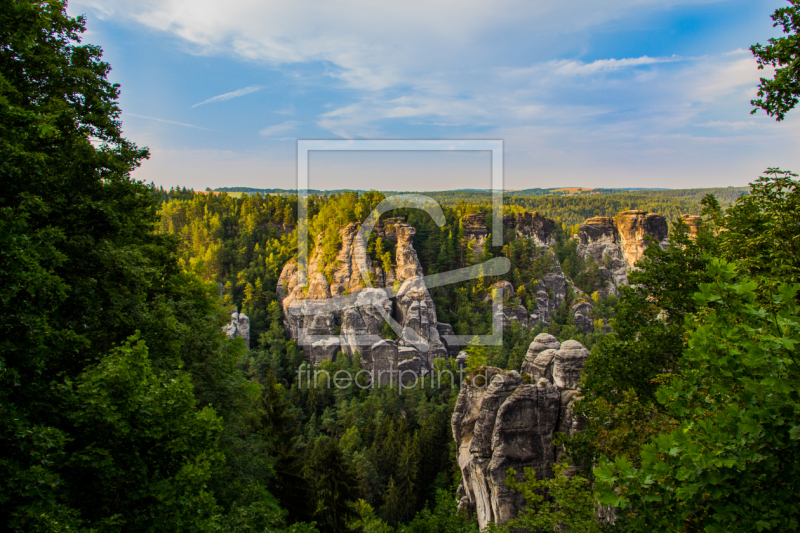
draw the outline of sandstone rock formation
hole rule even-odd
[[[505,215],[503,219],[504,227],[509,228],[513,228],[518,236],[533,239],[537,246],[544,247],[552,245],[554,242],[553,233],[555,229],[555,222],[535,212],[531,213],[525,212],[512,215]]]
[[[462,224],[464,228],[466,238],[468,242],[473,240],[475,241],[473,250],[475,255],[478,257],[483,253],[486,239],[489,233],[486,223],[486,217],[484,213],[474,213],[465,216],[462,220]]]
[[[579,228],[577,255],[587,261],[594,261],[599,266],[601,274],[608,282],[608,292],[618,293],[619,286],[628,285],[627,272],[635,267],[636,262],[641,259],[648,244],[648,238],[653,238],[660,246],[667,247],[668,229],[666,220],[663,216],[636,210],[622,211],[613,219],[606,217],[593,217],[586,220]]]
[[[699,216],[684,214],[683,213],[682,218],[683,222],[688,226],[688,234],[691,239],[695,238],[700,227],[703,219]]]
[[[536,297],[537,301],[536,309],[531,312],[530,319],[530,325],[540,322],[548,325],[550,322],[550,317],[559,305],[565,300],[567,295],[568,281],[556,259],[553,258],[554,263],[553,270],[545,275],[542,279],[538,280]]]
[[[488,368],[486,373],[468,377],[460,392],[452,419],[453,436],[458,446],[457,458],[462,474],[460,507],[476,515],[480,528],[484,529],[489,522],[501,524],[518,515],[526,503],[518,493],[510,491],[505,482],[507,468],[514,468],[521,481],[525,467],[533,467],[540,477],[552,477],[552,466],[559,452],[553,443],[555,433],[580,431],[581,423],[573,414],[573,402],[579,393],[577,386],[588,351],[575,341],[567,341],[556,350],[559,342],[551,335],[541,334],[531,344],[524,364],[536,378],[533,384],[526,384],[518,372]],[[551,371],[554,384],[547,378]]]
[[[555,227],[554,221],[535,212],[524,212],[511,215],[503,215],[503,227],[507,230],[512,230],[516,236],[524,238],[533,239],[537,246],[544,247],[552,245],[554,241],[553,234]],[[483,252],[486,240],[489,234],[485,213],[474,213],[465,216],[462,220],[465,232],[466,239],[475,241],[474,250],[475,256],[480,256]]]
[[[615,293],[621,285],[627,285],[627,273],[629,265],[627,263],[621,247],[618,231],[611,218],[605,217],[595,217],[587,219],[580,227],[578,235],[579,243],[577,249],[577,255],[586,261],[590,259],[597,263],[604,278],[608,280],[610,289]]]
[[[652,237],[659,245],[666,246],[669,232],[666,219],[662,215],[636,210],[630,210],[619,213],[614,220],[618,233],[620,247],[629,267],[634,267],[637,261],[642,258],[643,253],[647,246],[646,237]]]
[[[502,291],[503,304],[496,312],[497,316],[495,318],[501,325],[504,330],[510,328],[512,322],[517,322],[523,327],[528,325],[529,319],[527,309],[516,301],[516,293],[511,283],[507,281],[500,281],[493,284],[491,296],[487,296],[486,301],[494,297],[494,291]]]
[[[233,312],[231,316],[231,322],[222,328],[222,331],[230,338],[234,338],[239,337],[243,339],[247,347],[250,348],[250,320],[244,313]]]
[[[448,356],[448,350],[457,352],[458,346],[447,347],[441,338],[441,334],[452,334],[452,327],[437,321],[435,306],[424,282],[422,269],[411,241],[416,230],[399,219],[390,219],[373,228],[377,235],[396,244],[396,267],[386,271],[368,256],[365,239],[359,233],[360,226],[352,223],[340,230],[342,247],[332,265],[324,265],[319,246],[309,259],[306,277],[300,272],[296,261],[292,260],[284,266],[276,289],[284,311],[284,324],[291,337],[303,346],[307,360],[313,364],[332,359],[341,351],[349,356],[359,353],[364,369],[371,370],[390,365],[396,371],[401,362],[417,357],[420,367],[429,368],[434,358]],[[394,318],[400,324],[402,332],[393,352],[381,334],[387,316]],[[402,348],[413,348],[415,356],[403,359]],[[362,274],[363,269],[371,280],[372,288],[368,288]],[[396,303],[390,300],[396,295]],[[309,280],[304,287],[303,279]]]
[[[521,373],[530,375],[533,382],[537,382],[541,378],[545,378],[552,383],[553,379],[553,360],[555,353],[561,346],[560,342],[552,335],[545,333],[538,335],[530,345],[527,352],[521,368]]]

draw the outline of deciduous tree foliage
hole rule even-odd
[[[697,298],[699,311],[687,318],[688,346],[680,360],[680,372],[666,377],[665,384],[657,393],[657,399],[677,425],[674,431],[663,433],[642,448],[640,468],[635,468],[624,456],[611,463],[604,463],[594,472],[606,488],[602,493],[604,503],[622,506],[631,516],[634,529],[654,531],[796,531],[800,526],[800,511],[796,504],[800,489],[800,367],[796,350],[800,342],[800,309],[796,301],[800,284],[779,284],[761,305],[757,294],[758,284],[747,276],[740,276],[733,265],[716,259],[708,266],[714,281],[701,285]]]
[[[586,399],[579,408],[587,418],[587,432],[568,443],[568,449],[589,463],[605,456],[595,473],[604,503],[622,506],[619,517],[635,531],[793,531],[800,528],[795,502],[800,494],[796,469],[800,438],[800,370],[797,353],[800,323],[797,280],[800,270],[794,248],[800,235],[797,223],[800,188],[791,173],[770,169],[767,176],[752,184],[750,194],[740,199],[725,213],[711,197],[706,201],[709,232],[692,243],[677,238],[668,251],[647,251],[650,258],[633,280],[643,280],[642,293],[627,291],[622,298],[616,332],[601,341],[592,354],[584,376]],[[615,366],[614,351],[624,362],[632,353],[642,364],[628,364],[628,376]],[[641,311],[630,315],[628,308],[635,305]],[[663,348],[649,340],[663,338]]]
[[[0,529],[11,531],[173,531],[240,530],[265,521],[280,527],[282,513],[262,486],[270,472],[267,455],[256,456],[252,467],[237,469],[229,461],[236,450],[255,445],[249,417],[258,391],[235,366],[244,351],[239,343],[226,343],[219,329],[223,321],[214,290],[180,268],[176,238],[156,232],[157,202],[150,189],[128,175],[148,154],[121,136],[117,99],[120,89],[106,80],[109,69],[98,47],[78,43],[84,21],[67,16],[63,1],[4,0],[0,7],[0,335]],[[227,488],[214,483],[232,481]]]
[[[787,0],[790,6],[778,9],[772,16],[774,27],[781,26],[784,36],[770,39],[768,45],[755,44],[750,49],[758,62],[758,68],[773,67],[775,71],[773,79],[761,78],[757,98],[750,102],[755,108],[750,114],[754,114],[760,108],[780,122],[785,118],[785,114],[797,105],[800,94],[800,0]]]

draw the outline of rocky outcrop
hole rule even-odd
[[[474,241],[473,251],[476,257],[480,257],[484,250],[485,242],[489,232],[486,222],[486,215],[483,213],[474,213],[462,217],[462,224],[464,228],[465,236],[467,242]]]
[[[575,325],[585,334],[593,332],[594,328],[593,322],[591,317],[595,307],[587,301],[581,301],[572,305],[571,309],[574,319]]]
[[[486,297],[487,301],[494,298],[495,291],[502,291],[502,305],[496,312],[495,320],[499,322],[504,330],[510,329],[512,322],[516,322],[524,327],[528,325],[529,319],[527,309],[516,300],[516,293],[511,283],[507,281],[500,281],[493,284],[492,289],[492,294]]]
[[[517,237],[531,239],[540,247],[546,247],[552,245],[554,241],[553,234],[555,227],[554,221],[541,215],[537,212],[524,212],[515,214],[503,216],[503,227],[507,230],[513,230],[513,234]],[[485,244],[489,231],[484,213],[473,213],[463,217],[462,223],[467,241],[474,241],[474,254],[479,257],[483,252]]]
[[[513,229],[518,237],[533,239],[537,246],[544,247],[552,245],[554,242],[553,233],[555,229],[555,222],[552,220],[541,215],[537,212],[525,212],[512,215],[505,215],[503,218],[504,227]]]
[[[681,218],[688,228],[688,235],[690,239],[695,239],[698,232],[702,223],[702,218],[699,216],[683,214]]]
[[[413,346],[426,355],[427,368],[430,368],[434,359],[448,356],[448,352],[439,334],[435,304],[424,282],[422,268],[413,246],[412,237],[415,233],[415,228],[402,223],[396,227],[397,238],[396,259],[396,279],[401,284],[397,292],[396,309],[396,320],[402,327],[401,345]]]
[[[619,287],[628,283],[627,278],[628,265],[621,247],[618,231],[611,218],[605,217],[594,217],[586,220],[579,228],[578,237],[577,255],[586,262],[590,260],[595,262],[600,268],[601,275],[608,281],[608,286],[613,292],[617,292]]]
[[[579,228],[577,254],[586,262],[592,261],[597,264],[603,277],[608,283],[606,292],[618,293],[621,286],[628,284],[627,273],[634,268],[637,261],[642,258],[644,251],[648,245],[648,238],[654,239],[660,246],[667,247],[668,229],[666,220],[663,216],[636,210],[622,211],[614,219],[607,217],[593,217],[586,220]]]
[[[527,352],[521,368],[521,373],[530,375],[533,382],[537,382],[540,378],[544,378],[551,382],[553,381],[553,360],[555,353],[561,346],[560,342],[552,335],[545,333],[538,335],[530,345]]]
[[[546,325],[550,325],[550,318],[553,313],[562,302],[566,299],[568,286],[568,281],[556,259],[553,257],[553,270],[543,276],[543,278],[537,281],[536,303],[536,309],[533,310],[529,318],[529,323],[533,325],[540,322]]]
[[[397,219],[390,219],[374,228],[376,234],[396,245],[396,267],[386,271],[370,258],[364,238],[359,233],[360,225],[350,224],[341,230],[342,246],[332,265],[323,265],[321,246],[309,257],[306,287],[296,261],[292,260],[285,265],[278,282],[277,293],[284,310],[284,324],[291,337],[303,346],[307,360],[313,364],[332,359],[340,352],[353,356],[359,353],[364,370],[378,369],[387,361],[395,371],[404,359],[399,355],[402,348],[413,347],[421,367],[429,369],[434,358],[448,356],[448,350],[457,354],[458,346],[447,347],[440,334],[452,334],[451,326],[438,322],[434,303],[425,285],[422,268],[413,245],[414,228]],[[398,355],[392,356],[381,333],[387,316],[395,319],[401,326],[400,338],[395,345]],[[368,288],[363,278],[362,269],[370,277],[372,286]],[[315,341],[308,336],[321,337]]]
[[[557,432],[569,433],[581,430],[581,423],[573,414],[573,404],[579,393],[577,386],[588,351],[575,341],[567,341],[556,350],[558,343],[551,335],[541,334],[533,341],[526,356],[526,366],[534,369],[535,381],[528,385],[519,373],[491,368],[467,378],[459,394],[452,419],[453,435],[458,447],[457,458],[462,474],[459,507],[476,515],[481,530],[490,522],[501,524],[518,515],[525,505],[524,499],[505,485],[506,471],[512,467],[521,481],[525,468],[533,467],[540,478],[552,477],[552,467],[559,453],[552,441]],[[550,371],[554,382],[547,379]]]
[[[222,331],[230,338],[242,338],[248,348],[250,347],[250,320],[244,313],[233,312],[231,316],[231,322],[222,328]]]
[[[666,219],[662,215],[636,210],[630,210],[619,213],[614,220],[619,237],[619,243],[620,247],[629,267],[634,267],[637,261],[643,257],[644,250],[648,247],[647,236],[651,238],[664,247],[668,244],[669,231]]]

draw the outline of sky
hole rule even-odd
[[[509,190],[540,187],[640,187],[681,188],[747,185],[769,166],[800,171],[800,108],[779,123],[762,112],[750,115],[759,79],[771,73],[758,70],[749,46],[780,35],[769,16],[786,0],[496,0],[492,1],[240,0],[71,0],[68,13],[87,16],[84,42],[100,45],[112,69],[109,79],[120,84],[124,134],[152,155],[133,177],[162,186],[292,188],[297,184],[297,139],[501,139],[504,147],[504,187]],[[490,187],[490,152],[311,152],[309,166],[309,187],[322,189],[435,190]]]

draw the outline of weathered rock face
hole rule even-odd
[[[485,244],[489,231],[486,225],[486,217],[484,213],[475,213],[464,216],[462,220],[467,241],[475,240],[474,250],[475,256],[480,256],[483,252]]]
[[[239,337],[243,339],[247,347],[250,348],[250,319],[243,313],[234,312],[231,316],[231,322],[222,328],[222,331],[230,338],[234,338]]]
[[[683,214],[681,218],[688,227],[688,234],[691,239],[695,239],[698,232],[702,222],[702,217],[698,216]]]
[[[554,258],[554,266],[553,270],[545,275],[542,279],[538,280],[536,297],[537,301],[536,309],[530,314],[529,324],[533,325],[539,322],[548,325],[552,314],[556,309],[565,299],[567,295],[567,280],[562,271],[560,266]]]
[[[374,228],[379,236],[396,244],[396,268],[388,271],[373,263],[366,251],[366,243],[359,233],[359,225],[350,224],[341,230],[342,247],[326,276],[319,250],[308,259],[308,286],[303,289],[302,276],[294,259],[285,265],[278,282],[277,293],[284,310],[284,324],[291,337],[303,345],[307,360],[313,364],[332,359],[340,351],[350,356],[359,353],[365,370],[378,369],[382,364],[375,361],[393,361],[392,368],[397,369],[400,362],[388,354],[390,349],[381,343],[385,316],[391,316],[401,324],[403,333],[395,348],[413,346],[422,365],[428,369],[433,358],[447,356],[448,348],[457,352],[458,346],[446,347],[440,336],[440,329],[445,334],[452,334],[452,328],[437,321],[435,306],[424,282],[422,269],[412,242],[414,228],[397,219],[391,219]],[[362,268],[372,279],[372,288],[367,288],[361,273]],[[309,344],[308,335],[319,336],[324,338]],[[397,288],[396,304],[389,298]]]
[[[437,330],[442,341],[450,357],[455,357],[459,354],[460,350],[458,345],[450,345],[445,341],[445,336],[454,336],[455,333],[451,325],[449,324],[439,322],[436,325]]]
[[[541,247],[548,246],[554,243],[553,233],[555,229],[555,222],[535,212],[531,213],[525,212],[512,215],[505,215],[503,218],[504,227],[509,228],[513,228],[520,237],[533,239],[536,244]]]
[[[636,210],[630,210],[619,213],[614,220],[618,233],[620,247],[629,267],[634,267],[637,261],[643,257],[643,253],[647,246],[646,237],[649,236],[662,246],[666,246],[669,232],[666,220],[662,215]]]
[[[524,327],[528,325],[529,319],[527,309],[522,305],[516,301],[516,293],[511,283],[507,281],[500,281],[493,284],[492,288],[493,290],[492,297],[495,291],[502,291],[503,306],[497,310],[495,320],[499,322],[504,330],[509,329],[512,322],[516,322]],[[487,301],[491,298],[487,296]]]
[[[582,373],[584,365],[590,352],[577,341],[569,340],[563,343],[555,355],[553,369],[553,380],[555,385],[561,389],[577,389]]]
[[[537,246],[544,247],[549,246],[554,243],[553,233],[555,229],[555,222],[535,212],[525,212],[512,215],[503,215],[503,228],[513,230],[518,237],[533,239]],[[465,216],[462,220],[467,240],[475,240],[474,252],[476,256],[482,255],[489,232],[486,222],[486,215],[482,213],[474,213]]]
[[[634,268],[637,261],[642,258],[644,251],[648,245],[647,238],[652,236],[660,246],[667,247],[668,229],[666,220],[663,216],[643,211],[632,210],[620,212],[614,219],[607,217],[593,217],[586,220],[580,227],[578,235],[579,243],[577,249],[577,255],[587,261],[594,261],[599,266],[602,276],[609,281],[608,290],[617,294],[621,286],[628,284],[627,275],[628,271]]]
[[[627,278],[628,265],[619,242],[619,235],[612,219],[607,217],[594,217],[586,220],[580,227],[578,235],[579,243],[577,249],[577,255],[586,261],[590,259],[597,263],[604,278],[608,280],[609,285],[613,292],[617,292],[619,287],[628,283]]]
[[[552,335],[543,333],[536,336],[534,340],[530,345],[522,365],[521,373],[530,375],[533,382],[537,382],[541,378],[545,378],[552,383],[553,381],[553,360],[555,353],[561,346],[560,342]]]
[[[414,228],[405,224],[396,226],[398,240],[396,251],[396,279],[401,284],[397,293],[396,320],[404,328],[400,344],[415,347],[426,356],[427,367],[430,368],[434,359],[448,356],[448,352],[439,334],[435,304],[424,282],[422,269],[412,242],[412,237],[415,233]]]
[[[518,515],[526,503],[518,493],[512,492],[505,484],[507,468],[513,468],[518,474],[518,480],[522,479],[524,468],[533,467],[540,477],[552,477],[552,464],[557,460],[557,451],[552,439],[557,431],[571,432],[581,430],[580,421],[574,417],[572,407],[578,392],[576,388],[588,351],[575,341],[567,341],[557,350],[548,347],[558,346],[558,342],[548,334],[538,335],[531,345],[528,355],[538,361],[533,372],[542,374],[534,384],[525,384],[519,372],[487,369],[489,380],[483,380],[480,375],[466,380],[460,392],[452,419],[453,436],[458,446],[458,463],[462,473],[460,508],[476,514],[481,530],[490,522],[501,524]],[[552,368],[553,384],[546,378],[548,368]],[[550,359],[553,364],[546,364],[544,359]]]
[[[583,301],[574,304],[571,308],[574,317],[575,325],[585,334],[591,333],[594,329],[594,327],[591,316],[594,309],[593,305],[587,301]]]

